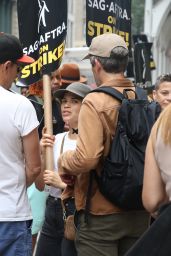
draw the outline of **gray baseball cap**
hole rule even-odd
[[[67,89],[59,89],[55,92],[54,93],[54,97],[61,99],[62,99],[65,93],[69,92],[74,94],[82,98],[83,98],[92,90],[91,87],[85,84],[79,82],[75,82],[73,83],[72,83],[65,88]]]
[[[116,48],[117,47],[122,47],[126,49],[128,49],[126,43],[122,37],[116,34],[110,33],[106,33],[101,35],[100,35],[93,38],[90,46],[89,49],[88,54],[82,59],[89,59],[91,55],[95,56],[104,57],[110,57],[110,56],[112,49]]]

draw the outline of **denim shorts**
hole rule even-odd
[[[32,254],[32,249],[31,230],[32,220],[28,220],[28,221],[5,222],[0,222],[0,255],[5,256],[31,256]]]

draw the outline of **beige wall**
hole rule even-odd
[[[84,4],[85,0],[75,0],[75,29],[74,34],[75,32],[75,38],[74,47],[81,47],[85,45],[85,40],[84,36],[85,32],[85,11]]]
[[[15,0],[13,1],[12,12],[12,17],[11,22],[12,22],[11,26],[12,30],[11,33],[17,36],[18,36],[18,26],[17,11],[17,1]]]
[[[153,83],[155,82],[158,75],[165,73],[170,73],[171,71],[171,32],[170,34],[171,28],[171,1],[169,0],[162,0],[154,1],[157,3],[155,4],[151,1],[153,0],[146,0],[145,11],[145,20],[144,33],[148,35],[149,41],[153,42],[153,54],[154,60],[156,64],[156,68],[157,69],[152,72]]]
[[[68,0],[68,21],[67,40],[67,47],[80,47],[85,46],[85,12],[86,14],[85,7],[85,0]]]

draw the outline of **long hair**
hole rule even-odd
[[[156,132],[160,129],[161,135],[161,136],[163,140],[166,145],[171,145],[171,104],[169,104],[162,112],[159,117],[155,124]]]

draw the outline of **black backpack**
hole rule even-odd
[[[90,187],[92,183],[93,176],[94,176],[98,184],[100,192],[110,201],[115,205],[126,210],[136,210],[143,209],[142,200],[142,190],[144,166],[145,151],[148,138],[152,127],[160,112],[160,105],[153,101],[149,103],[147,96],[142,88],[137,88],[136,91],[130,89],[126,89],[121,93],[113,88],[104,86],[106,87],[101,87],[94,90],[91,92],[102,92],[110,95],[121,102],[121,106],[119,112],[116,133],[112,141],[108,156],[104,159],[104,163],[101,175],[97,175],[96,171],[92,169],[90,176],[89,190],[88,194],[90,194]],[[135,99],[128,99],[128,91],[133,91],[135,94]]]

